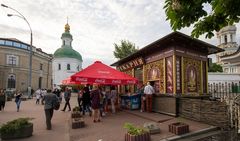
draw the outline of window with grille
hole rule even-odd
[[[15,88],[16,86],[16,76],[13,74],[11,74],[8,76],[8,80],[7,85],[8,83],[7,87],[11,89],[11,88]]]
[[[18,64],[18,57],[14,55],[7,55],[7,63],[8,65],[17,66]]]

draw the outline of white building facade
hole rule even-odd
[[[219,42],[218,48],[219,47],[225,50],[226,51],[217,54],[217,63],[221,65],[223,68],[223,72],[226,73],[232,74],[236,73],[240,73],[240,61],[238,55],[236,55],[240,53],[237,53],[239,49],[239,47],[236,40],[236,30],[237,30],[235,25],[231,25],[233,26],[227,26],[223,28],[219,31],[217,35]]]
[[[52,67],[53,73],[53,86],[54,88],[62,84],[62,80],[63,80],[69,77],[79,71],[82,70],[82,56],[76,51],[72,48],[72,43],[73,39],[71,34],[70,33],[70,27],[67,23],[65,26],[65,31],[62,35],[61,37],[62,41],[62,46],[54,52],[53,59],[53,63]]]
[[[225,50],[224,52],[219,52],[221,53],[216,54],[217,60],[217,64],[221,65],[223,69],[223,72],[221,73],[218,72],[214,73],[208,73],[208,82],[209,84],[218,83],[224,84],[227,83],[240,83],[240,51],[239,47],[237,43],[236,37],[236,33],[237,29],[235,25],[231,25],[233,26],[227,26],[221,29],[217,34],[219,45],[217,46]]]

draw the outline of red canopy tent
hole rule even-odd
[[[62,79],[62,84],[65,85],[73,85],[78,84],[70,79],[72,78],[70,77],[67,78],[63,80]]]
[[[137,79],[126,74],[110,67],[106,65],[99,61],[96,61],[95,63],[91,65],[79,72],[78,72],[70,77],[71,78],[69,81],[69,78],[65,80],[62,81],[67,83],[64,84],[72,83],[79,84],[108,84],[112,85],[131,84],[135,84],[139,81]]]

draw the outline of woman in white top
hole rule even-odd
[[[117,96],[117,92],[115,88],[115,86],[112,86],[110,94],[110,98],[111,102],[112,113],[115,113],[116,112],[115,107],[115,103]]]

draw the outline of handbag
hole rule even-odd
[[[54,103],[53,106],[54,111],[55,110],[59,110],[60,106],[60,102],[58,98],[57,99]]]

